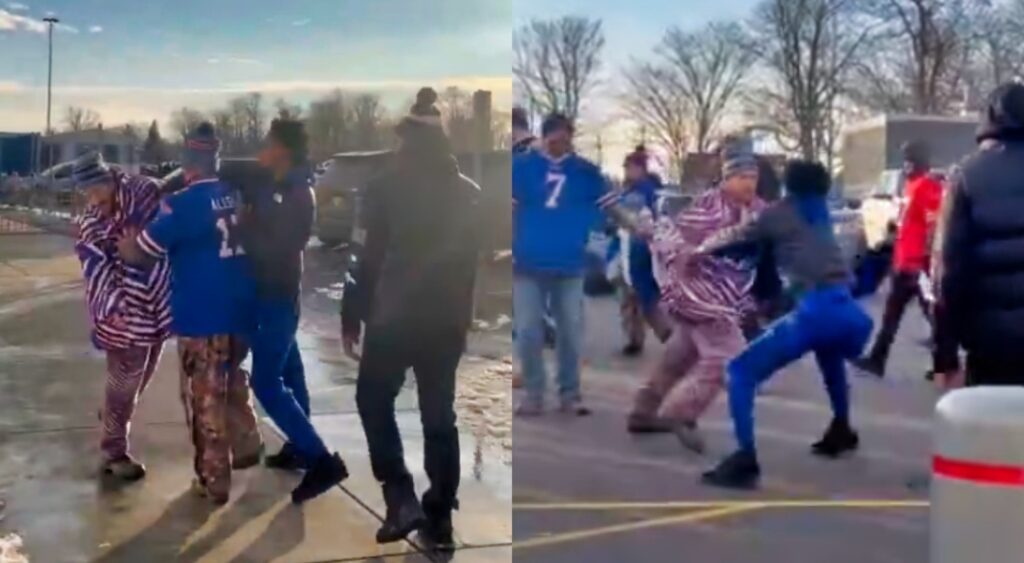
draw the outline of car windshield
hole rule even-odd
[[[875,196],[881,196],[896,197],[900,195],[902,191],[902,183],[903,175],[901,170],[887,170],[882,173],[879,184],[876,189]]]

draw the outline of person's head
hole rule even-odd
[[[649,156],[644,146],[639,144],[634,151],[625,157],[624,166],[624,173],[625,177],[628,182],[637,182],[645,179],[649,177],[648,166],[648,162]]]
[[[987,106],[983,114],[977,137],[979,144],[1005,142],[1009,141],[1024,142],[1024,84],[1016,81],[999,86],[990,94]]]
[[[557,158],[572,151],[573,147],[572,143],[574,134],[574,126],[572,120],[564,114],[558,112],[554,112],[547,116],[542,123],[542,137],[545,151],[552,156]]]
[[[924,142],[919,140],[915,140],[904,143],[901,148],[903,163],[903,170],[906,175],[917,175],[925,173],[930,170],[930,151],[928,145]]]
[[[723,151],[721,156],[722,162],[722,175],[721,188],[729,198],[740,203],[750,203],[755,197],[759,174],[759,167],[755,154],[739,148],[731,147]]]
[[[519,134],[528,134],[530,131],[529,121],[526,110],[518,105],[512,108],[512,130],[514,135]]]
[[[792,160],[787,164],[784,175],[784,182],[787,195],[798,198],[805,197],[826,197],[831,189],[831,179],[829,173],[821,163],[804,160]]]
[[[258,160],[262,166],[273,171],[286,171],[295,166],[305,163],[308,157],[308,140],[303,123],[296,120],[279,118],[273,120],[265,139],[264,144],[258,155]]]
[[[219,156],[220,142],[214,127],[211,123],[204,121],[199,124],[190,132],[186,136],[181,165],[186,182],[191,182],[197,179],[208,178],[216,176],[219,170],[220,160]]]
[[[402,118],[395,130],[400,142],[400,150],[406,153],[421,153],[446,154],[450,153],[449,142],[444,130],[441,117],[441,113],[436,106],[438,97],[436,91],[428,87],[424,87],[418,91],[415,102],[411,107],[408,115]]]
[[[113,173],[102,157],[98,152],[91,152],[75,160],[72,165],[72,179],[76,189],[84,193],[88,205],[104,213],[110,213],[113,209],[115,189],[115,182]]]

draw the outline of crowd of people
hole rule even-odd
[[[332,453],[313,425],[301,351],[297,343],[304,250],[311,236],[315,206],[304,125],[294,119],[274,119],[257,159],[270,178],[264,184],[240,188],[218,177],[220,141],[211,123],[201,123],[186,135],[181,163],[185,184],[182,190],[164,196],[158,180],[113,169],[96,152],[75,160],[72,179],[89,203],[80,218],[76,251],[82,263],[94,345],[106,353],[108,372],[103,410],[100,473],[129,482],[144,478],[146,469],[129,448],[129,429],[138,399],[153,377],[168,339],[176,336],[183,406],[194,451],[194,491],[220,506],[230,499],[232,472],[259,465],[303,474],[291,497],[297,505],[324,493],[348,477],[348,469],[338,453]],[[353,255],[340,314],[344,351],[360,362],[356,401],[368,443],[372,472],[381,485],[388,512],[376,538],[379,543],[398,541],[416,529],[440,547],[452,546],[452,511],[458,508],[459,448],[454,409],[455,376],[470,324],[477,257],[479,187],[460,173],[441,122],[436,92],[426,87],[395,131],[401,143],[388,167],[365,190],[365,245]],[[416,372],[425,442],[426,471],[431,484],[420,501],[405,463],[395,416],[395,400],[409,367]],[[279,452],[265,456],[252,395],[287,440]],[[251,349],[252,375],[241,365]]]
[[[596,166],[573,151],[573,124],[559,113],[544,119],[539,140],[530,135],[524,111],[513,116],[517,154],[513,160],[515,346],[525,389],[516,416],[537,416],[545,413],[544,314],[550,311],[554,325],[561,411],[577,415],[587,414],[580,382],[580,344],[584,328],[583,262],[588,234],[610,214],[617,226],[616,267],[627,356],[641,352],[647,326],[666,344],[637,394],[626,424],[630,433],[673,432],[684,447],[701,453],[706,445],[698,427],[701,416],[725,388],[738,449],[701,477],[708,485],[745,489],[755,487],[760,477],[753,416],[757,390],[776,373],[806,354],[814,354],[834,416],[820,439],[810,446],[813,454],[834,458],[859,448],[859,436],[852,426],[847,363],[881,378],[901,319],[909,301],[917,296],[932,328],[933,361],[929,374],[944,390],[963,385],[1024,384],[1024,373],[1019,369],[1024,333],[1024,213],[1024,83],[1008,83],[992,92],[977,132],[978,150],[945,174],[932,170],[928,143],[922,139],[903,146],[906,203],[894,231],[891,257],[876,249],[851,265],[837,242],[828,200],[832,187],[830,172],[818,162],[794,160],[786,164],[781,191],[767,188],[771,169],[743,144],[727,138],[719,149],[721,176],[682,210],[665,214],[650,197],[654,184],[642,146],[625,158],[623,187],[614,189]],[[887,274],[892,282],[879,332],[865,356],[874,323],[857,299],[873,293]],[[960,372],[961,350],[966,352],[966,372]]]

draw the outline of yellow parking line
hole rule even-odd
[[[846,499],[823,500],[801,499],[737,501],[679,501],[657,502],[576,502],[554,503],[513,503],[513,509],[524,511],[605,511],[628,510],[665,510],[727,508],[855,508],[876,509],[927,508],[931,504],[925,500],[868,500]]]
[[[708,521],[736,514],[758,510],[761,506],[754,503],[747,503],[741,506],[729,506],[710,509],[684,514],[645,520],[553,535],[515,542],[512,545],[513,549],[521,549],[539,547],[619,533],[667,525],[700,522]]]

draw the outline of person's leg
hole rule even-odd
[[[886,301],[881,326],[870,351],[867,357],[860,361],[856,362],[859,367],[873,374],[880,376],[884,375],[885,368],[891,347],[893,343],[907,305],[918,293],[918,284],[915,274],[903,272],[895,272],[891,278],[891,289]]]
[[[423,344],[417,350],[414,364],[424,438],[425,469],[430,482],[430,488],[424,493],[422,505],[430,523],[426,530],[436,543],[449,545],[452,540],[451,511],[458,507],[457,497],[460,475],[460,459],[459,440],[454,407],[457,368],[465,346],[465,336],[461,332],[443,331],[422,339]]]
[[[580,387],[580,357],[584,327],[584,297],[582,277],[570,277],[553,280],[552,305],[556,320],[558,333],[557,348],[559,393],[562,409],[577,414],[588,414],[583,405]]]
[[[197,478],[197,491],[218,504],[225,504],[229,498],[231,482],[230,446],[226,426],[227,380],[227,367],[230,354],[230,337],[226,335],[201,338],[178,338],[179,350],[181,362],[183,395],[187,420],[195,450],[194,466]]]
[[[704,413],[721,391],[724,383],[725,369],[728,362],[743,350],[744,338],[738,325],[730,321],[722,320],[695,324],[691,326],[692,339],[696,350],[696,362],[671,389],[665,398],[661,410],[662,416],[679,422],[693,424]]]
[[[101,441],[102,462],[102,472],[128,480],[137,480],[145,475],[144,467],[132,459],[129,453],[129,438],[130,425],[139,396],[151,373],[152,350],[146,346],[125,349],[107,351],[107,370],[105,402],[102,412],[102,423],[103,433]]]
[[[675,325],[663,351],[646,382],[638,391],[634,400],[634,405],[628,419],[628,431],[633,432],[662,432],[671,430],[671,423],[662,419],[660,412],[665,397],[682,376],[686,374],[697,360],[697,351],[688,324],[680,322]]]
[[[285,386],[290,390],[295,400],[304,413],[308,418],[311,414],[311,410],[309,393],[305,376],[304,364],[302,359],[298,342],[294,341],[291,346],[287,355],[284,367],[283,376]]]
[[[248,344],[241,338],[233,335],[230,346],[231,350],[228,369],[226,418],[227,430],[231,445],[233,469],[244,469],[258,464],[263,450],[263,444],[254,407],[249,372],[242,368],[241,364],[248,353]]]
[[[703,475],[704,482],[712,485],[730,488],[751,488],[756,486],[760,473],[755,446],[753,411],[756,389],[779,369],[801,357],[809,349],[799,322],[799,309],[779,320],[771,326],[728,365],[729,408],[733,421],[735,436],[739,447],[738,451],[728,457],[717,466]]]
[[[395,401],[405,379],[405,371],[411,364],[410,351],[416,348],[414,332],[385,327],[372,327],[367,330],[357,382],[356,403],[368,445],[372,472],[382,487],[387,511],[384,522],[377,533],[377,542],[384,543],[400,540],[424,520],[423,512],[416,497],[412,478],[405,463],[403,446],[395,415]]]
[[[515,275],[513,282],[513,317],[516,337],[514,342],[527,395],[527,400],[520,410],[520,414],[538,414],[543,404],[546,382],[546,377],[543,354],[544,344],[544,318],[547,308],[547,296],[541,280],[537,277],[524,275]]]
[[[850,425],[850,409],[849,388],[844,355],[832,349],[822,349],[815,352],[816,360],[822,375],[833,413],[833,419],[820,440],[812,444],[812,452],[823,457],[835,458],[859,447],[859,437]]]
[[[628,356],[636,355],[642,351],[645,338],[646,328],[638,297],[635,291],[623,282],[619,288],[620,320],[623,333],[626,339],[626,344],[622,352]]]
[[[253,361],[252,388],[258,400],[268,415],[287,437],[308,464],[329,456],[328,450],[294,395],[284,384],[285,368],[295,345],[295,333],[297,329],[297,313],[293,305],[285,302],[263,301],[258,304],[258,315],[259,327],[252,343]]]

